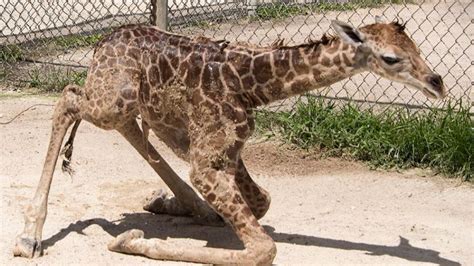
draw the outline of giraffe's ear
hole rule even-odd
[[[358,46],[364,43],[365,39],[365,38],[364,34],[357,29],[350,25],[343,22],[336,20],[331,21],[331,25],[335,31],[341,38],[344,42],[348,43],[355,46]]]

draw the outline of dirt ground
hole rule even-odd
[[[393,264],[402,265],[438,264],[443,265],[474,265],[473,223],[474,197],[472,185],[427,174],[423,171],[415,170],[402,173],[370,170],[361,164],[337,159],[319,159],[275,142],[263,142],[254,138],[245,151],[245,159],[254,178],[272,194],[272,206],[261,222],[275,241],[278,251],[275,263],[284,265],[307,264],[348,265],[362,264],[381,265]],[[146,238],[160,238],[187,245],[233,248],[241,248],[239,242],[228,227],[217,228],[195,225],[190,218],[153,215],[142,210],[142,200],[154,190],[163,187],[162,181],[119,134],[98,129],[84,122],[78,130],[72,164],[77,172],[72,179],[58,170],[53,181],[49,202],[49,212],[44,229],[43,244],[46,255],[36,259],[13,258],[11,252],[15,237],[23,228],[23,206],[30,200],[38,182],[49,138],[50,122],[53,107],[41,106],[27,112],[9,125],[0,125],[0,204],[1,210],[0,265],[38,264],[43,265],[112,265],[169,264],[137,256],[124,255],[108,251],[105,245],[117,235],[131,228],[142,229]],[[0,103],[0,122],[5,121],[33,103],[53,103],[54,99],[36,98],[1,98]],[[166,148],[156,143],[170,163],[185,180],[189,169],[187,164],[174,157]]]

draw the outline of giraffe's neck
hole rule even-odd
[[[283,99],[332,84],[366,70],[366,62],[362,59],[356,57],[356,48],[346,44],[336,38],[325,44],[277,48],[272,50],[254,54],[249,75],[243,77],[243,81],[246,95],[253,103],[253,105],[260,105]],[[246,81],[252,81],[253,78],[253,82],[247,82],[249,86],[245,86]]]

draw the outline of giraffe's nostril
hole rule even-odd
[[[428,82],[435,88],[439,89],[442,86],[443,82],[441,76],[437,74],[433,74],[435,75],[430,75],[428,78]]]

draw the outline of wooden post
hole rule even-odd
[[[161,29],[164,30],[168,30],[168,0],[151,0],[151,24],[157,26]]]

